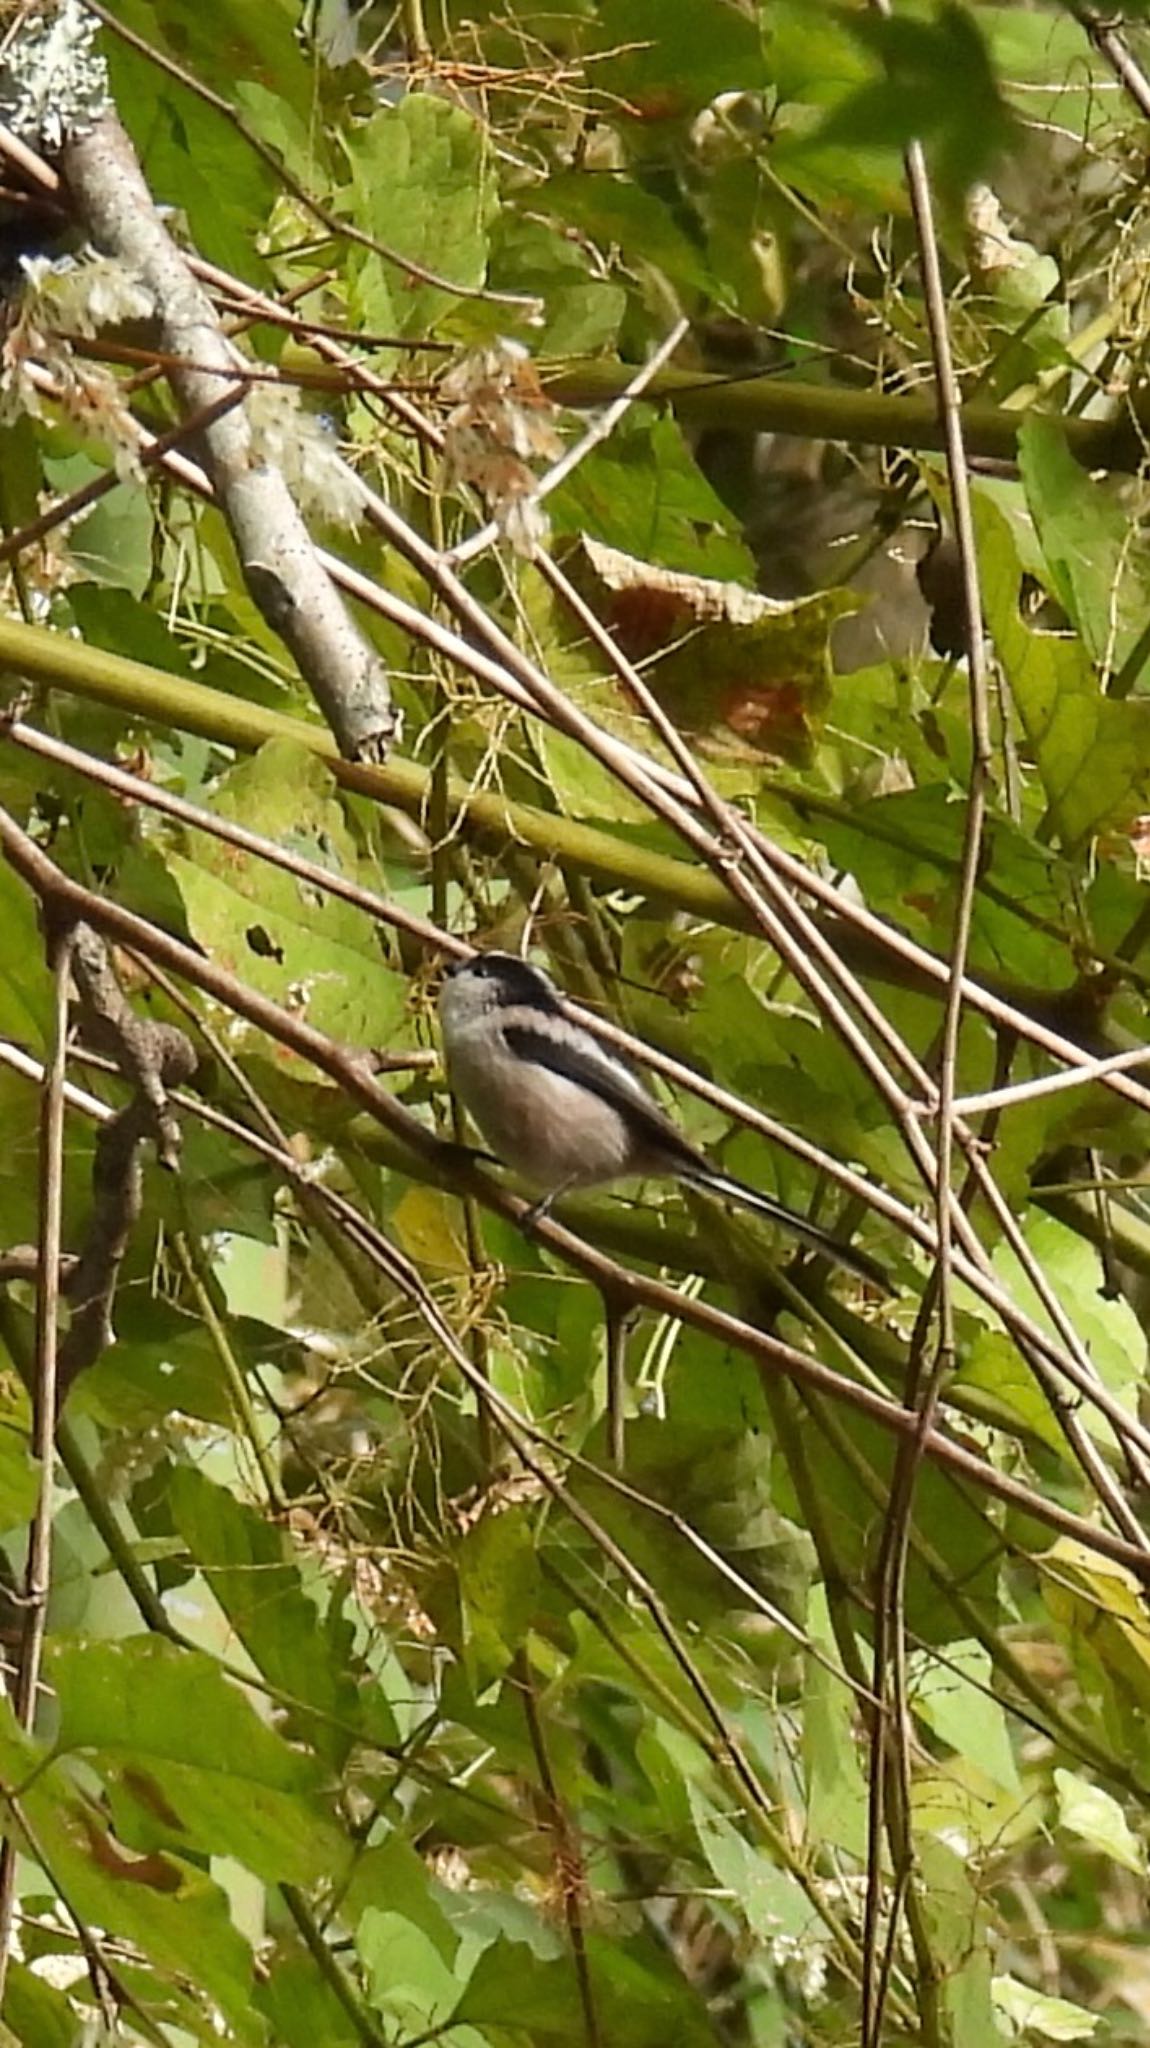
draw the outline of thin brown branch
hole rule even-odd
[[[61,181],[57,171],[25,141],[4,124],[0,124],[0,155],[6,159],[24,176],[37,185],[47,197],[56,197],[61,191]]]
[[[45,918],[46,951],[54,995],[51,1056],[45,1068],[41,1100],[39,1178],[39,1220],[33,1389],[33,1448],[40,1467],[36,1509],[30,1529],[22,1595],[23,1610],[13,1706],[21,1728],[30,1733],[34,1726],[51,1575],[62,1230],[65,1088],[68,1040],[68,1003],[74,935],[71,925]],[[0,1996],[2,2000],[11,1952],[15,1903],[17,1842],[7,1833],[0,1849]]]
[[[393,1278],[394,1254],[378,1227],[343,1195],[313,1178],[290,1148],[289,1142],[215,1033],[206,1036],[270,1135],[261,1135],[216,1106],[181,1093],[172,1099],[181,1112],[238,1141],[274,1168],[294,1190],[297,1198],[310,1212],[321,1211],[343,1232],[344,1238],[379,1269]],[[558,1443],[520,1416],[518,1422],[542,1448],[555,1453],[644,1513],[649,1513],[687,1543],[750,1607],[826,1667],[832,1676],[856,1690],[851,1679],[825,1657],[802,1629],[674,1510]],[[104,1125],[114,1113],[97,1099],[69,1085],[67,1103]],[[0,1054],[30,1079],[39,1079],[38,1064],[27,1057],[12,1059],[18,1049],[0,1045]],[[38,1261],[33,1248],[21,1260],[15,1277],[35,1277]],[[158,977],[171,1001],[186,1002],[166,976]],[[373,1310],[379,1305],[375,1297],[364,1305]],[[435,1175],[424,1174],[430,1184],[439,1184]],[[859,1697],[873,1704],[865,1687]]]
[[[762,1332],[655,1283],[656,1291],[644,1303],[664,1314],[675,1314],[726,1341],[738,1344],[769,1367],[781,1365],[799,1385],[813,1385],[895,1430],[908,1427],[906,1411],[896,1403],[887,1403],[788,1347],[764,1350],[775,1343]],[[212,1105],[182,1094],[175,1106],[250,1148],[278,1170],[301,1194],[310,1193],[323,1202],[364,1255],[394,1281],[396,1253],[376,1227],[344,1197],[310,1178],[287,1146],[269,1141]],[[1029,1516],[1073,1536],[1088,1549],[1131,1565],[1137,1560],[1133,1546],[1117,1544],[1094,1525],[1062,1509],[1016,1479],[1008,1478],[942,1434],[926,1448],[947,1470]],[[510,1410],[514,1420],[544,1449],[567,1461],[639,1508],[656,1515],[702,1555],[756,1611],[815,1654],[784,1615],[671,1509],[647,1496],[616,1475],[593,1465]],[[439,1170],[426,1160],[414,1170],[429,1182],[460,1192],[458,1172]],[[637,1298],[643,1296],[641,1277],[604,1260],[607,1275]],[[69,1101],[101,1122],[111,1114],[103,1104],[70,1087]],[[522,1205],[494,1196],[487,1205],[511,1217]],[[34,1077],[34,1063],[19,1062],[19,1069]],[[583,1241],[562,1233],[568,1243],[579,1246]],[[841,1670],[832,1671],[842,1682],[852,1683]],[[394,1164],[408,1170],[401,1153]],[[803,1365],[813,1365],[813,1374],[804,1373]],[[874,1704],[868,1687],[863,1697]]]
[[[100,1130],[93,1160],[92,1205],[83,1248],[68,1281],[72,1310],[69,1332],[59,1354],[57,1395],[62,1402],[79,1375],[94,1363],[112,1340],[112,1311],[119,1271],[140,1212],[142,1187],[141,1146],[146,1138],[153,1139],[160,1162],[172,1172],[178,1167],[181,1137],[169,1098],[170,1087],[189,1080],[197,1065],[193,1047],[177,1027],[138,1017],[121,991],[103,938],[87,924],[78,920],[74,926],[72,964],[86,1030],[93,1045],[109,1053],[132,1090],[131,1100]]]
[[[530,1213],[527,1204],[501,1190],[477,1167],[446,1146],[377,1083],[363,1060],[353,1057],[293,1013],[285,1011],[164,932],[67,878],[7,815],[0,810],[0,845],[28,882],[49,904],[84,920],[213,996],[329,1075],[340,1087],[422,1159],[441,1166],[452,1189],[472,1191],[487,1205],[518,1222]],[[705,1303],[688,1300],[646,1276],[626,1271],[587,1243],[549,1219],[535,1226],[536,1235],[601,1287],[605,1284],[648,1306],[699,1326],[777,1363],[781,1369],[814,1382],[896,1430],[914,1426],[904,1410]],[[1150,1432],[1026,1316],[980,1264],[964,1258],[956,1267],[998,1312],[1014,1333],[1048,1357],[1100,1410],[1144,1450],[1150,1451]],[[1085,1539],[1143,1572],[1145,1565],[1139,1551],[1076,1517],[1038,1501],[1025,1486],[1014,1495],[1015,1482],[970,1456],[971,1473],[1005,1498],[1027,1498],[1039,1516],[1057,1527],[1090,1532]],[[933,1433],[926,1439],[932,1453],[963,1461],[958,1446],[934,1450],[945,1441]]]
[[[963,1229],[967,1255],[959,1269],[997,1310],[1025,1348],[1049,1359],[1086,1397],[1100,1407],[1126,1441],[1136,1443],[1144,1456],[1150,1454],[1150,1434],[1124,1412],[1119,1402],[1100,1385],[1090,1365],[1069,1357],[1060,1347],[1053,1345],[1044,1332],[1022,1313],[989,1273],[989,1261],[961,1211],[958,1219]],[[923,1172],[929,1171],[929,1154],[923,1147],[920,1155]],[[922,1143],[910,1124],[905,1128],[913,1143]],[[984,1172],[975,1147],[971,1154],[979,1171]],[[830,965],[835,972],[842,972],[832,955]],[[804,964],[792,954],[798,969]],[[798,917],[797,907],[785,905]],[[987,1185],[993,1186],[987,1174]],[[235,984],[231,999],[235,1000]]]
[[[295,854],[284,853],[243,828],[218,819],[120,770],[99,763],[21,726],[13,733],[35,749],[108,781],[109,785],[253,852],[393,923],[440,949],[465,957],[469,950],[429,923],[394,911],[390,905]],[[935,1234],[904,1205],[737,1098],[588,1013],[571,1010],[573,1015],[612,1045],[647,1064],[825,1171],[932,1251]],[[1101,1389],[1088,1354],[1077,1339],[975,1147],[969,1155],[981,1185],[1063,1340],[1075,1385],[1098,1398],[1121,1437],[1129,1442],[1128,1418],[1118,1402]],[[1043,1332],[1023,1318],[991,1273],[976,1239],[978,1264],[964,1255],[958,1268],[1012,1327],[1027,1356],[1063,1369],[1064,1352],[1051,1348]]]
[[[540,1783],[543,1817],[553,1842],[555,1880],[560,1892],[582,2010],[584,2035],[588,2048],[600,2048],[602,2037],[598,2021],[587,1952],[583,1905],[586,1877],[585,1862],[578,1836],[556,1784],[534,1687],[534,1680],[528,1651],[524,1648],[516,1656],[514,1670]]]
[[[1072,12],[1094,45],[1109,64],[1143,118],[1150,119],[1150,80],[1134,57],[1122,33],[1123,24],[1120,10],[1090,6],[1071,7]]]
[[[906,1687],[905,1592],[911,1518],[922,1443],[936,1416],[940,1390],[956,1363],[952,1223],[963,1211],[954,1204],[952,1182],[956,1127],[955,1102],[965,974],[981,858],[992,754],[983,624],[960,391],[955,371],[930,185],[922,146],[912,139],[905,160],[944,439],[952,518],[961,576],[963,641],[968,668],[972,752],[958,890],[953,922],[936,1107],[938,1135],[935,1198],[939,1255],[911,1348],[904,1404],[918,1416],[918,1430],[899,1445],[878,1567],[875,1603],[874,1691],[885,1698],[889,1671],[891,1716],[872,1742],[871,1819],[868,1852],[867,1970],[862,2029],[863,2048],[879,2048],[889,1966],[877,1966],[875,1947],[884,1803],[896,1879],[887,1950],[893,1952],[901,1904],[905,1906],[916,1955],[920,2017],[927,2046],[939,2040],[939,1969],[920,1923],[911,1826],[910,1713]],[[930,1294],[936,1294],[938,1326],[934,1357],[928,1369],[925,1362]],[[889,0],[874,0],[879,13],[890,15]]]
[[[773,870],[767,836],[749,831],[732,808],[721,803],[651,691],[556,565],[545,561],[540,566],[613,667],[695,788],[701,804],[737,843],[769,898],[765,903],[735,870],[728,879],[793,973],[834,1022],[894,1114],[923,1180],[946,1192],[947,1274],[951,1269],[950,1232],[952,1221],[962,1234],[964,1279],[972,1266],[990,1283],[990,1262],[963,1209],[951,1193],[949,1158],[945,1180],[924,1143],[906,1099],[834,994],[830,982],[836,982],[925,1093],[935,1094],[924,1068],[890,1027],[797,900],[787,895]],[[1069,1330],[1070,1342],[1054,1361],[1042,1332],[1024,1320],[1002,1289],[996,1289],[996,1306],[1029,1360],[1043,1367],[1049,1362],[1090,1398],[1100,1395],[1115,1429],[1130,1442],[1129,1422],[1120,1405],[1104,1393],[1086,1350]],[[1044,1303],[1054,1298],[1005,1203],[1001,1202],[976,1137],[951,1116],[944,1122],[947,1133],[957,1133],[978,1183],[995,1201],[996,1211]],[[1121,1528],[1141,1543],[1140,1527],[1083,1437],[1084,1468],[1101,1482],[1100,1492]],[[974,812],[975,830],[967,836],[964,933],[968,931],[977,873],[983,803]],[[954,1044],[965,983],[965,935],[952,982]],[[1150,1449],[1150,1439],[1139,1447],[1144,1457]],[[953,1049],[949,1073],[955,1071]]]

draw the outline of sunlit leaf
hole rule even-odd
[[[1001,1976],[993,1979],[992,1992],[996,2015],[1011,2029],[1011,2038],[1030,2038],[1036,2033],[1045,2041],[1074,2041],[1094,2038],[1102,2021],[1101,2016],[1069,2001],[1040,1990],[1013,1977]]]
[[[1054,1773],[1060,1825],[1088,1842],[1090,1846],[1140,1876],[1146,1871],[1145,1846],[1135,1837],[1117,1800],[1102,1788],[1065,1769],[1056,1769]]]

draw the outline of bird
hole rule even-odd
[[[654,1102],[635,1070],[564,1013],[561,995],[547,974],[519,956],[491,949],[446,969],[438,1004],[446,1072],[450,1086],[497,1157],[541,1193],[524,1220],[533,1225],[567,1192],[630,1178],[668,1178],[736,1204],[785,1227],[803,1243],[873,1285],[889,1288],[887,1277],[873,1260],[777,1201],[712,1165]]]

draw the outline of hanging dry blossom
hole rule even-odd
[[[355,529],[363,510],[365,495],[361,480],[342,457],[334,434],[325,421],[302,408],[299,391],[288,384],[255,384],[248,396],[247,410],[254,451],[260,459],[278,468],[303,512]]]
[[[54,406],[84,435],[109,446],[117,478],[139,480],[143,474],[139,453],[139,433],[116,379],[104,366],[76,359],[65,339],[40,333],[21,318],[8,332],[0,349],[0,424],[9,424],[23,414],[43,419]]]
[[[502,338],[468,355],[443,378],[439,392],[452,407],[444,426],[444,456],[448,481],[471,483],[484,494],[491,516],[516,552],[530,559],[541,549],[550,528],[547,517],[535,494],[536,480],[530,461],[555,461],[563,447],[555,426],[558,409],[545,392],[525,347]]]

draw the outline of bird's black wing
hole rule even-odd
[[[651,1099],[635,1073],[621,1061],[601,1050],[592,1039],[565,1032],[555,1035],[530,1023],[503,1023],[505,1041],[517,1057],[536,1064],[588,1090],[623,1115],[639,1139],[667,1159],[667,1170],[671,1172],[704,1166],[703,1158]]]
[[[705,1191],[729,1199],[790,1229],[807,1245],[854,1272],[857,1276],[889,1292],[890,1281],[877,1263],[775,1199],[714,1168],[652,1101],[636,1074],[620,1060],[600,1049],[593,1039],[564,1032],[555,1035],[534,1023],[505,1021],[503,1028],[508,1047],[518,1058],[538,1064],[588,1090],[622,1114],[641,1143],[649,1146],[659,1165],[651,1169],[680,1175],[685,1181]]]

